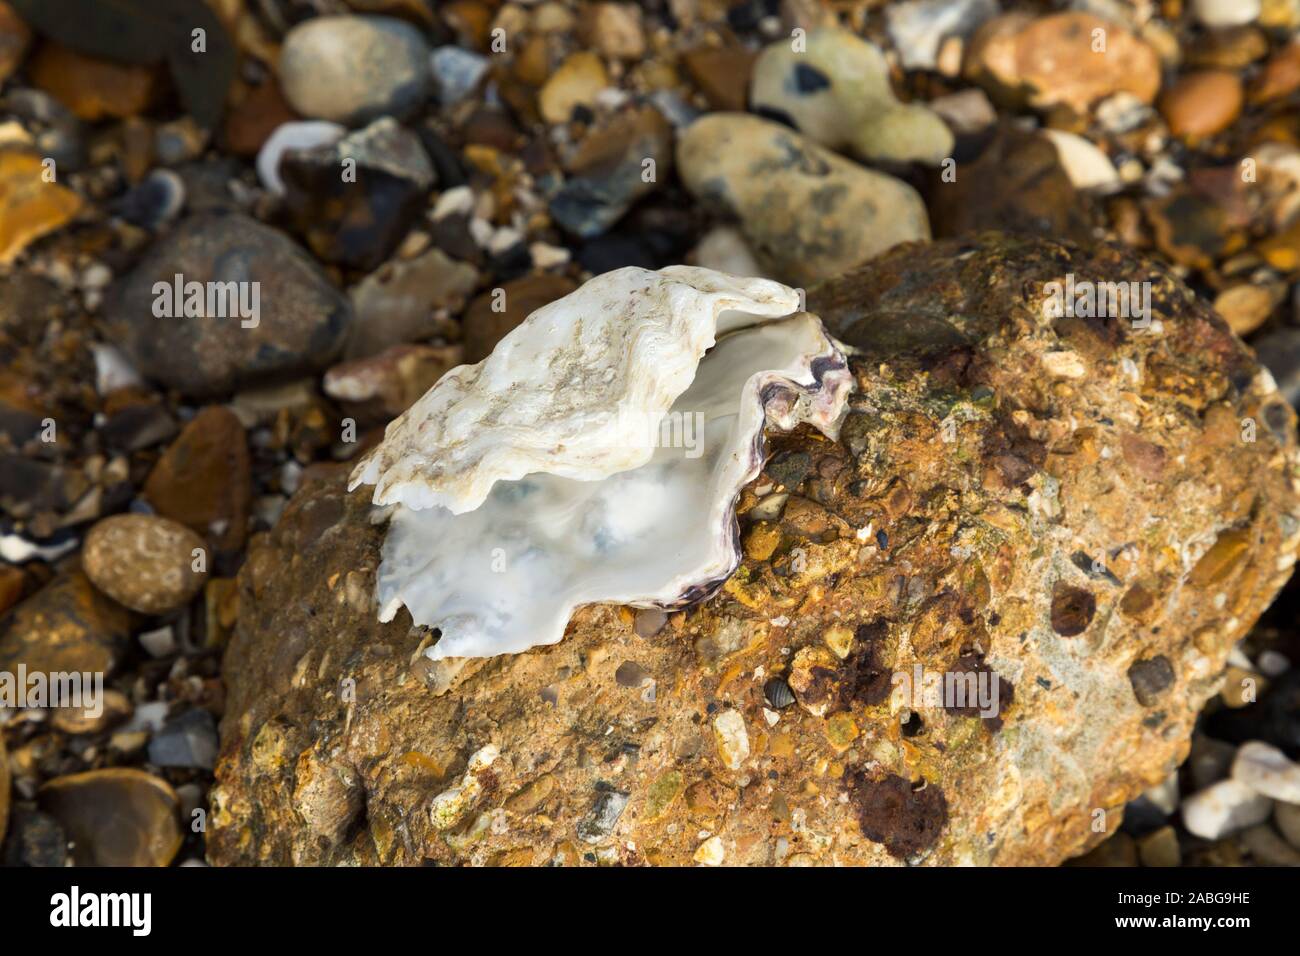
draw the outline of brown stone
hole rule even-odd
[[[4,82],[17,68],[22,62],[31,39],[31,31],[7,2],[0,0],[0,83]],[[0,835],[4,828],[0,825]]]
[[[1023,13],[1008,13],[984,24],[972,38],[964,59],[964,75],[1004,101],[1016,102],[1027,99],[1031,106],[1042,109],[1063,105],[1082,115],[1098,101],[1119,92],[1131,93],[1147,104],[1153,101],[1160,86],[1160,63],[1156,50],[1124,28],[1084,12],[1065,12],[1036,17]],[[1104,37],[1104,50],[1098,49],[1098,40]]]
[[[1285,297],[1286,286],[1280,284],[1272,285],[1246,283],[1226,289],[1217,296],[1214,303],[1215,308],[1237,335],[1244,336],[1261,326]]]
[[[977,158],[959,165],[955,182],[946,182],[939,173],[933,177],[928,199],[932,230],[937,237],[946,238],[993,229],[1083,240],[1088,239],[1096,213],[1086,198],[1075,189],[1052,142],[1040,134],[1006,124],[1000,127]]]
[[[506,282],[501,288],[503,296],[496,295],[496,290],[489,290],[472,301],[462,320],[466,362],[475,363],[487,357],[501,339],[538,308],[566,295],[576,288],[575,282],[565,277],[551,274],[537,274]],[[493,307],[499,303],[505,307],[500,311]]]
[[[210,406],[203,409],[182,431],[161,457],[145,483],[144,494],[159,514],[185,525],[205,538],[219,551],[238,551],[245,539],[252,493],[250,460],[244,430],[237,416],[225,407]]]
[[[279,125],[296,119],[275,78],[269,77],[261,85],[249,89],[243,99],[226,111],[224,123],[224,141],[229,150],[239,155],[252,156],[258,152]]]
[[[55,169],[55,181],[46,181],[50,171],[44,164],[42,157],[19,150],[0,148],[0,265],[8,265],[33,241],[64,226],[78,213],[82,206],[82,200],[77,194],[58,183]]]
[[[158,97],[161,85],[159,71],[153,67],[121,64],[85,55],[48,41],[35,54],[30,65],[30,74],[34,85],[52,95],[81,119],[92,121],[133,117],[146,112]]]
[[[574,108],[580,105],[591,106],[598,92],[608,84],[608,77],[603,63],[598,55],[590,51],[583,50],[570,55],[551,76],[541,90],[539,96],[539,108],[544,119],[549,123],[556,124],[568,121]]]
[[[497,860],[690,864],[706,827],[731,864],[1054,864],[1095,846],[1094,808],[1120,806],[1162,780],[1186,755],[1199,712],[1216,690],[1228,654],[1290,574],[1300,535],[1286,533],[1300,506],[1290,481],[1298,462],[1293,415],[1219,317],[1165,267],[1119,248],[990,235],[902,247],[856,273],[808,289],[808,304],[842,340],[867,350],[851,363],[862,396],[879,396],[863,451],[810,433],[770,434],[772,454],[812,456],[824,508],[853,527],[887,531],[888,547],[866,548],[856,534],[802,544],[801,570],[778,550],[769,561],[748,557],[714,597],[670,613],[662,636],[640,637],[629,609],[596,605],[575,612],[562,642],[486,661],[430,661],[419,653],[434,638],[402,614],[382,625],[372,604],[338,598],[351,575],[363,595],[373,585],[382,537],[366,493],[346,494],[344,474],[311,483],[293,498],[275,529],[258,539],[240,576],[239,622],[222,666],[228,689],[208,851],[215,864],[477,864]],[[906,735],[892,696],[892,675],[982,669],[1015,678],[1015,693],[995,722],[923,702],[908,702],[925,731]],[[1043,285],[1068,273],[1110,281],[1148,280],[1161,335],[1136,334],[1119,320],[1043,319]],[[294,798],[300,762],[328,739],[333,803],[314,805],[306,828]],[[1151,481],[1118,466],[1124,433],[1158,436],[1162,447],[1188,451]],[[1091,626],[1073,638],[1052,630],[1053,594],[1085,589],[1096,603]],[[1088,360],[1087,387],[1065,387],[1038,374],[1044,353],[1064,350]],[[1244,550],[1224,546],[1193,582],[1186,565],[1186,542],[1216,541],[1244,532]],[[1156,628],[1117,610],[1140,577],[1164,616]],[[1248,444],[1216,421],[1264,415],[1280,422]],[[798,701],[770,724],[764,685],[786,678]],[[656,678],[655,699],[628,690],[628,660]],[[1074,555],[1108,556],[1118,540],[1131,543],[1104,575]],[[846,659],[825,645],[830,627],[854,630]],[[501,754],[487,770],[465,775],[471,757],[491,743]],[[954,444],[941,436],[954,400],[964,409]],[[749,747],[717,748],[719,718],[730,742],[744,725]],[[983,482],[1008,457],[1016,482]],[[1085,439],[1097,455],[1046,453]],[[515,797],[548,775],[545,799]],[[465,812],[432,820],[432,800]],[[895,487],[911,488],[907,506],[894,516]],[[355,703],[340,706],[339,686],[355,687]]]
[[[175,793],[165,781],[134,768],[109,768],[56,778],[43,786],[37,796],[41,809],[55,818],[68,836],[76,863],[80,866],[153,867],[168,866],[181,846],[182,836],[178,820],[178,801]]]
[[[14,672],[21,663],[30,672],[112,673],[130,641],[131,614],[122,606],[99,593],[81,571],[70,571],[57,577],[0,619],[0,671]]]
[[[1244,90],[1240,79],[1235,73],[1221,70],[1207,70],[1183,76],[1160,97],[1160,110],[1174,135],[1193,141],[1213,136],[1230,126],[1240,114],[1244,100]]]
[[[757,54],[740,46],[702,47],[683,53],[682,62],[691,78],[714,109],[726,111],[742,111],[746,109],[750,80]]]
[[[207,576],[208,559],[204,539],[187,527],[169,519],[150,515],[127,514],[110,516],[95,524],[85,538],[82,560],[86,574],[99,590],[131,609],[148,614],[163,614],[185,605],[199,590]]]
[[[585,6],[581,26],[582,38],[605,57],[623,60],[637,60],[643,57],[646,51],[646,41],[642,20],[642,12],[636,4],[625,2],[599,2]]]
[[[1300,41],[1293,41],[1276,53],[1266,64],[1251,93],[1252,102],[1265,103],[1286,97],[1300,87]]]

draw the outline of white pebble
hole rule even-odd
[[[1252,741],[1244,744],[1239,748],[1231,770],[1231,777],[1262,795],[1287,803],[1300,803],[1300,766],[1288,758],[1280,749],[1261,741]]]
[[[1059,130],[1048,129],[1044,131],[1055,147],[1062,166],[1076,189],[1104,193],[1116,191],[1122,185],[1118,171],[1106,153],[1090,141],[1079,135]]]
[[[1271,812],[1272,802],[1236,779],[1226,779],[1194,794],[1184,800],[1181,807],[1184,824],[1190,832],[1205,839],[1214,840],[1241,829],[1265,821]]]
[[[1239,26],[1251,23],[1259,17],[1261,12],[1261,0],[1193,0],[1193,10],[1197,20],[1206,27],[1217,28]]]
[[[720,837],[712,836],[706,840],[698,847],[694,857],[695,861],[701,864],[711,866],[717,866],[722,864],[725,858],[725,848]]]

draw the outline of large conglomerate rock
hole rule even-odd
[[[1085,850],[1117,823],[1124,802],[1165,777],[1184,758],[1195,714],[1221,683],[1227,655],[1290,573],[1299,539],[1294,414],[1219,318],[1160,266],[1131,260],[1132,252],[990,236],[901,247],[862,271],[810,290],[810,306],[851,346],[860,392],[838,443],[807,430],[772,437],[773,459],[741,499],[745,562],[716,596],[672,615],[599,605],[579,610],[561,644],[486,661],[429,663],[420,653],[432,638],[405,617],[380,626],[371,596],[382,534],[362,493],[346,495],[343,473],[304,486],[274,531],[254,542],[242,579],[239,627],[224,663],[229,689],[208,853],[215,863],[413,863],[1052,864]],[[1150,281],[1152,327],[1144,331],[1119,318],[1055,318],[1045,311],[1045,285],[1073,274],[1076,281]],[[890,692],[897,673],[912,675],[971,674],[1001,689],[995,707]]]

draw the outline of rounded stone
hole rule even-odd
[[[287,236],[242,214],[211,212],[188,218],[154,244],[124,281],[108,306],[108,325],[117,342],[142,374],[190,397],[207,397],[285,377],[321,371],[337,356],[353,314],[349,302],[305,251]]]
[[[108,768],[55,778],[43,786],[37,795],[40,808],[60,823],[72,846],[77,866],[155,867],[168,866],[182,843],[176,794],[165,781],[135,768]]]
[[[386,115],[402,118],[415,111],[429,93],[433,78],[429,66],[430,49],[418,29],[400,20],[381,16],[327,16],[310,19],[292,29],[284,40],[279,63],[280,82],[287,101],[304,117],[357,126]]]
[[[717,113],[700,118],[685,131],[678,142],[677,161],[683,182],[702,203],[736,219],[763,267],[781,281],[803,286],[851,270],[900,243],[931,236],[925,206],[917,192],[906,183],[843,158],[784,126],[742,113]]]
[[[85,573],[99,590],[125,606],[146,614],[163,614],[183,606],[197,593],[207,576],[207,555],[204,539],[183,525],[169,519],[151,515],[125,514],[105,518],[92,527],[85,540],[82,560]]]
[[[982,25],[972,38],[965,55],[963,69],[966,77],[1010,104],[1026,101],[1038,110],[1063,105],[1082,115],[1099,101],[1120,92],[1132,94],[1146,104],[1153,101],[1161,85],[1160,59],[1154,48],[1124,28],[1084,12],[1070,11],[1036,17],[1024,12],[1007,13]]]
[[[1240,78],[1234,73],[1222,70],[1206,70],[1184,76],[1161,96],[1159,107],[1173,135],[1192,140],[1210,137],[1228,128],[1240,114],[1244,101],[1244,89]]]
[[[214,864],[482,864],[560,860],[689,865],[706,829],[729,864],[1055,864],[1095,846],[1094,807],[1119,807],[1159,782],[1186,757],[1192,730],[1234,647],[1290,574],[1298,545],[1294,418],[1244,345],[1167,269],[1124,248],[985,234],[971,239],[908,245],[851,274],[808,289],[808,305],[840,339],[864,351],[852,359],[863,425],[836,442],[801,433],[770,436],[773,455],[809,455],[802,489],[843,533],[812,538],[791,522],[770,556],[748,557],[713,597],[668,614],[663,629],[642,637],[631,609],[595,604],[576,611],[561,642],[489,660],[431,661],[420,655],[431,639],[404,614],[382,625],[373,606],[338,599],[342,579],[371,589],[383,536],[366,493],[346,493],[346,468],[300,489],[271,533],[257,538],[240,573],[240,621],[223,666],[228,689],[208,850]],[[1147,282],[1161,334],[1144,334],[1119,318],[1045,317],[1045,285],[1067,275]],[[999,681],[997,720],[924,698],[928,675],[956,672]],[[363,814],[350,786],[313,792],[315,829],[304,827],[294,791],[322,741],[335,741],[328,760],[342,781],[362,769]],[[1090,625],[1072,638],[1056,633],[1051,622],[1057,586],[1087,590],[1097,606]],[[1213,576],[1192,578],[1188,562],[1228,530],[1241,533],[1247,548]],[[1124,457],[1124,438],[1135,431],[1176,451],[1163,473],[1145,473]],[[1136,698],[1130,667],[1162,657],[1176,676],[1150,708]],[[1044,379],[1042,354],[1069,350],[1088,364],[1085,383]],[[621,687],[618,673],[631,659],[665,686],[653,697]],[[1243,444],[1239,421],[1279,408],[1280,425]],[[1122,596],[1141,582],[1160,622],[1127,614]],[[458,815],[442,829],[430,818],[430,793],[454,795]],[[799,706],[772,707],[772,678],[787,679]],[[843,660],[825,644],[833,625],[854,631]],[[896,701],[895,677],[921,675],[908,701]],[[543,790],[543,807],[521,813],[516,794]],[[763,476],[742,495],[741,535],[753,525],[747,509]],[[492,766],[473,771],[475,753],[500,751]],[[339,707],[338,687],[357,687],[355,704]],[[874,526],[875,548],[853,532]],[[1076,599],[1068,630],[1083,622]]]
[[[790,123],[810,138],[827,148],[848,151],[867,161],[922,162],[935,166],[952,153],[955,137],[941,118],[922,103],[901,103],[892,92],[887,61],[877,47],[845,29],[834,27],[814,30],[807,38],[806,50],[795,51],[787,39],[769,45],[757,59],[751,80],[750,99],[752,111]]]

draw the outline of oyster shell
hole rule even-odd
[[[812,314],[775,316],[780,308],[797,309],[797,293],[767,280],[738,279],[706,270],[675,267],[656,273],[628,268],[593,279],[575,293],[534,313],[479,367],[454,370],[388,430],[384,443],[354,472],[353,484],[377,480],[375,502],[399,501],[390,518],[377,585],[381,621],[391,620],[406,605],[415,623],[442,629],[441,639],[426,652],[430,658],[492,656],[559,641],[575,606],[596,601],[673,609],[705,598],[724,582],[740,561],[734,505],[740,491],[763,467],[765,426],[787,429],[805,421],[834,437],[852,384],[843,354]],[[465,435],[457,449],[444,449],[433,435]],[[514,406],[512,384],[522,381],[525,409]],[[601,386],[579,397],[566,394],[592,380]],[[419,417],[449,414],[463,419],[450,424]],[[649,364],[627,362],[630,354],[655,356]],[[565,332],[563,347],[553,344],[557,328]],[[594,322],[585,311],[600,303]]]
[[[654,448],[647,436],[630,434],[618,419],[620,410],[649,417],[666,411],[690,384],[701,357],[725,331],[796,312],[800,304],[796,291],[770,280],[738,278],[707,269],[675,265],[657,272],[631,267],[600,275],[569,295],[537,310],[500,342],[487,360],[454,369],[386,429],[384,441],[354,470],[349,491],[362,484],[375,484],[374,502],[423,509],[440,505],[459,514],[481,506],[495,482],[541,472],[584,481],[601,478],[647,463]]]

